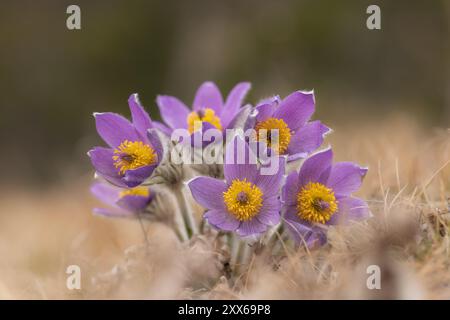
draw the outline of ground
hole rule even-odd
[[[91,209],[99,203],[89,194],[88,187],[92,180],[91,171],[78,180],[55,187],[36,190],[28,188],[12,189],[3,186],[0,198],[0,298],[25,299],[160,298],[273,298],[277,299],[332,298],[415,298],[438,299],[450,297],[450,240],[449,236],[450,158],[450,134],[449,130],[420,127],[415,121],[401,115],[373,123],[356,122],[352,125],[333,126],[334,133],[327,138],[325,144],[332,144],[337,161],[352,161],[369,166],[369,172],[358,195],[368,201],[374,216],[366,222],[341,226],[330,231],[328,245],[314,250],[295,250],[290,246],[282,247],[281,255],[274,259],[263,251],[251,257],[238,276],[230,278],[222,256],[226,254],[207,237],[198,239],[189,246],[178,244],[170,229],[160,224],[148,224],[148,243],[145,242],[141,227],[136,220],[113,220],[92,216]],[[66,286],[66,267],[80,265],[82,277],[81,290],[68,290]],[[366,284],[369,265],[378,265],[381,271],[382,290],[368,290]],[[201,208],[195,207],[200,218]]]

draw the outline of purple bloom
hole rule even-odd
[[[303,158],[318,148],[322,143],[325,135],[332,130],[318,121],[309,121],[315,110],[315,100],[313,92],[309,92],[295,91],[281,101],[279,97],[264,100],[256,107],[253,115],[249,117],[246,125],[246,129],[253,128],[257,131],[257,139],[266,143],[279,154],[288,155],[288,161],[292,161],[299,158]],[[263,135],[260,130],[270,130],[273,129],[278,129],[278,146],[271,145],[271,137]]]
[[[207,209],[204,216],[210,224],[218,229],[229,231],[235,231],[241,236],[245,237],[262,233],[269,227],[280,222],[280,201],[278,196],[285,168],[285,159],[281,157],[274,158],[278,166],[277,172],[272,175],[261,175],[261,168],[249,161],[250,150],[247,144],[241,139],[237,137],[227,145],[226,154],[233,154],[235,158],[233,163],[224,163],[224,169],[225,181],[208,177],[198,177],[191,180],[188,184],[194,198],[197,202]],[[239,165],[236,159],[241,146],[245,152],[246,162]]]
[[[351,220],[361,220],[371,216],[367,203],[361,199],[350,196],[359,189],[368,170],[350,162],[340,162],[332,164],[333,154],[331,148],[316,154],[305,160],[299,172],[294,172],[288,175],[282,194],[285,210],[285,224],[290,231],[296,243],[310,246],[317,243],[322,244],[326,242],[326,230],[328,226]]]
[[[203,132],[209,129],[217,129],[223,131],[232,126],[234,120],[239,114],[242,102],[251,86],[250,83],[244,82],[237,84],[231,91],[225,101],[224,101],[220,92],[216,85],[212,82],[205,82],[197,90],[191,110],[181,101],[175,97],[161,95],[157,97],[157,103],[159,107],[161,116],[167,126],[164,131],[168,136],[174,129],[186,129],[192,134],[195,132]]]
[[[91,186],[91,192],[100,200],[111,207],[109,208],[96,208],[92,211],[96,214],[109,217],[133,217],[137,214],[142,213],[154,197],[154,193],[147,187],[138,187],[131,189],[123,189],[104,183],[97,183]]]
[[[128,101],[132,117],[132,122],[117,114],[108,112],[94,114],[97,132],[110,147],[96,147],[88,152],[89,157],[98,174],[110,182],[120,187],[134,187],[140,184],[149,177],[161,161],[163,153],[161,143],[151,120],[148,114],[144,109],[139,102],[137,94],[132,94]]]

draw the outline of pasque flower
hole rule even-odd
[[[164,131],[169,135],[175,129],[187,129],[191,134],[208,130],[209,129],[217,129],[222,131],[230,127],[239,113],[244,98],[251,86],[250,83],[244,82],[237,84],[231,91],[225,101],[224,100],[221,93],[217,87],[213,82],[205,82],[199,88],[196,93],[191,110],[181,101],[175,97],[164,95],[157,96],[157,103],[163,120],[167,126]]]
[[[151,119],[147,113],[139,102],[137,94],[132,94],[128,101],[132,117],[132,122],[117,114],[109,112],[103,113],[94,113],[97,131],[102,138],[110,147],[96,147],[88,152],[89,157],[98,174],[110,182],[120,187],[134,187],[139,185],[150,176],[161,160],[163,153],[162,146]]]
[[[264,100],[257,105],[253,113],[249,118],[246,125],[246,129],[253,128],[256,132],[256,140],[261,141],[267,144],[269,148],[278,154],[288,156],[288,161],[290,161],[305,157],[310,153],[317,149],[322,143],[325,135],[331,131],[328,127],[324,125],[319,121],[309,121],[315,110],[315,100],[313,92],[307,92],[297,91],[292,93],[282,100],[278,96]],[[276,146],[271,140],[270,130],[274,129],[278,130],[278,142]],[[265,130],[266,134],[260,130]]]
[[[371,213],[366,202],[350,195],[360,188],[362,181],[368,170],[350,162],[340,162],[332,164],[333,154],[331,148],[311,156],[305,160],[299,172],[293,172],[288,175],[283,191],[282,199],[285,207],[285,224],[298,244],[305,244],[309,246],[315,244],[323,244],[326,240],[326,233],[328,225],[333,225],[351,220],[360,220],[370,217]]]
[[[100,200],[110,207],[106,208],[96,208],[92,211],[96,214],[109,217],[134,217],[136,214],[143,213],[146,208],[155,196],[152,190],[147,187],[141,186],[128,189],[124,189],[105,183],[97,182],[91,186],[91,192]]]
[[[224,163],[224,170],[225,181],[208,177],[197,177],[190,181],[188,185],[195,200],[208,210],[204,216],[210,224],[218,229],[229,231],[235,231],[241,236],[245,237],[262,233],[270,226],[277,224],[280,219],[280,207],[279,192],[285,168],[285,160],[282,156],[272,159],[278,162],[277,171],[271,175],[261,175],[261,168],[251,162],[249,155],[251,151],[246,143],[237,136],[226,148],[226,153],[232,153],[235,157],[233,163]],[[239,150],[245,150],[245,163],[239,164],[236,158]],[[243,149],[238,148],[243,145]]]

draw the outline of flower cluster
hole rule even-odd
[[[145,212],[157,193],[150,186],[152,179],[164,164],[171,163],[164,150],[172,148],[180,141],[167,142],[175,130],[184,129],[194,142],[196,136],[201,138],[209,130],[215,130],[222,137],[228,136],[228,130],[236,130],[230,141],[222,139],[213,142],[221,145],[224,151],[223,178],[204,176],[196,176],[186,183],[194,200],[205,209],[204,218],[212,228],[236,234],[242,238],[259,238],[270,229],[275,228],[288,232],[296,244],[309,246],[324,244],[327,238],[327,231],[330,226],[352,220],[367,219],[371,214],[365,201],[351,195],[360,188],[367,169],[350,162],[333,163],[333,153],[331,148],[318,151],[330,129],[318,120],[310,121],[315,109],[314,92],[295,91],[283,99],[276,96],[261,101],[255,106],[243,105],[243,101],[250,88],[250,83],[239,83],[231,91],[225,100],[214,82],[205,82],[197,91],[191,109],[178,98],[161,94],[156,100],[163,123],[152,121],[134,93],[128,100],[132,121],[113,113],[94,113],[97,131],[108,147],[96,147],[88,152],[98,177],[105,181],[92,186],[92,193],[111,208],[95,209],[95,213],[106,216],[131,217]],[[166,185],[169,192],[175,193],[180,215],[177,232],[183,241],[201,231],[181,189],[182,183]],[[267,173],[269,163],[259,155],[261,149],[265,149],[275,169]],[[190,145],[193,149],[205,147],[203,143]],[[250,135],[242,134],[250,130]]]

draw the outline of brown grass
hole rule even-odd
[[[318,250],[294,250],[287,244],[280,259],[275,260],[263,252],[252,257],[240,276],[234,279],[227,278],[226,251],[218,247],[206,236],[197,240],[190,245],[180,245],[169,229],[161,224],[150,224],[148,233],[149,245],[145,246],[140,226],[136,221],[110,220],[92,216],[89,210],[98,203],[88,193],[89,176],[71,185],[48,191],[3,190],[1,194],[0,237],[0,293],[1,299],[146,298],[221,298],[288,299],[415,298],[438,299],[450,297],[450,239],[449,234],[450,160],[450,132],[443,129],[424,129],[404,117],[396,117],[381,123],[361,124],[357,126],[337,128],[327,139],[335,151],[335,161],[350,160],[369,166],[370,170],[358,195],[368,200],[374,215],[369,221],[336,228],[330,232],[330,244]],[[82,272],[82,290],[69,291],[66,287],[66,267],[72,264],[80,265]],[[366,289],[367,265],[378,264],[382,271],[382,290],[370,290]]]

